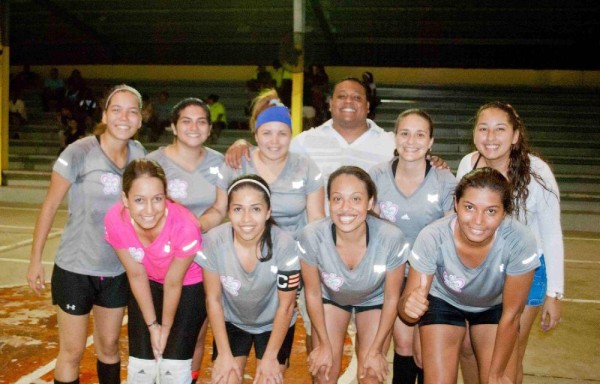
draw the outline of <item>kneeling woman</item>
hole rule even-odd
[[[195,259],[204,269],[207,308],[214,339],[212,382],[231,383],[241,383],[250,348],[254,345],[257,361],[254,383],[281,383],[290,354],[294,336],[296,292],[300,282],[300,268],[297,247],[291,235],[275,226],[271,217],[270,190],[266,182],[258,175],[245,175],[233,180],[227,191],[228,199],[228,216],[230,221],[211,230],[205,236],[205,249]]]
[[[501,173],[490,168],[480,168],[464,176],[455,190],[455,214],[439,220],[423,229],[416,240],[409,259],[411,266],[407,284],[399,304],[399,313],[406,322],[419,322],[425,382],[456,383],[459,353],[467,320],[479,368],[481,383],[515,382],[517,366],[517,342],[520,317],[524,309],[535,268],[540,265],[534,236],[526,227],[510,217],[512,206],[511,186]]]
[[[376,197],[376,188],[368,174],[358,167],[343,166],[331,174],[326,188],[329,201],[330,217],[311,223],[304,228],[300,241],[302,264],[302,274],[306,291],[306,301],[313,328],[313,350],[309,356],[309,370],[319,383],[336,383],[339,375],[346,332],[352,313],[355,313],[357,337],[358,374],[361,383],[383,382],[388,371],[388,363],[385,357],[389,347],[391,330],[397,315],[397,307],[406,261],[408,245],[402,232],[395,226],[370,214]]]
[[[133,295],[129,301],[128,308],[129,322],[128,326],[129,346],[128,383],[154,383],[158,372],[161,382],[189,383],[191,379],[191,361],[197,336],[206,315],[201,268],[192,261],[202,245],[200,230],[194,215],[181,206],[169,200],[166,195],[167,182],[163,170],[156,162],[146,159],[139,159],[132,162],[124,171],[122,201],[109,210],[105,218],[105,235],[107,242],[113,246],[127,273]]]

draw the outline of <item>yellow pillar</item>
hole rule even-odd
[[[8,143],[9,131],[8,127],[9,119],[8,107],[9,95],[9,47],[0,45],[1,52],[0,57],[0,170],[3,171],[8,168]],[[1,171],[0,173],[0,185],[3,185],[5,181],[3,180]]]
[[[294,72],[292,76],[293,85],[292,88],[291,109],[292,121],[292,135],[294,136],[302,132],[303,124],[302,109],[303,111],[303,80],[304,74],[301,70],[301,72]]]

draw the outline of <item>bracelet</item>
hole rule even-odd
[[[152,328],[154,326],[160,325],[159,324],[156,319],[152,322],[153,323],[147,324],[148,328]]]

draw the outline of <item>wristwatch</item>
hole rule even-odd
[[[564,298],[564,294],[561,292],[555,292],[553,293],[547,294],[547,296],[551,297],[559,301],[562,301]]]

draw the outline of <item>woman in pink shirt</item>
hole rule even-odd
[[[168,199],[166,192],[167,181],[163,170],[156,162],[146,159],[138,159],[129,164],[123,175],[123,185],[122,200],[110,209],[105,218],[105,238],[115,250],[126,271],[132,291],[128,305],[129,323],[129,349],[128,382],[153,383],[160,377],[160,382],[168,382],[167,378],[179,383],[189,383],[191,379],[191,361],[197,336],[206,316],[201,268],[192,261],[197,252],[202,249],[202,241],[196,218],[187,209]]]

